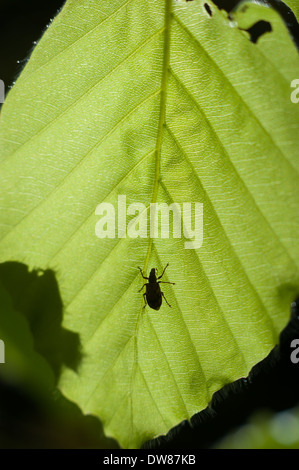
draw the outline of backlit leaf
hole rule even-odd
[[[236,14],[234,22],[209,2],[211,16],[201,0],[190,2],[166,0],[69,1],[44,35],[2,108],[0,129],[1,219],[0,261],[17,260],[33,268],[54,269],[65,308],[64,327],[80,334],[84,357],[78,372],[65,368],[60,379],[61,391],[85,412],[98,415],[104,424],[106,432],[119,440],[123,447],[135,447],[207,406],[213,393],[226,383],[248,374],[252,366],[270,351],[288,318],[289,302],[299,290],[299,195],[298,172],[299,105],[291,101],[291,81],[299,76],[298,54],[285,26],[277,12],[254,4]],[[173,238],[170,224],[170,238],[117,238],[96,238],[95,227],[100,218],[95,212],[99,203],[108,202],[114,206],[117,218],[119,196],[126,196],[126,204],[174,203],[203,203],[203,243],[199,249],[185,249],[185,237]],[[171,309],[164,301],[159,311],[143,307],[139,266],[147,273],[155,266],[160,273],[168,262],[165,280],[175,282],[175,286],[161,284]],[[256,18],[270,22],[273,31],[264,33],[254,45],[245,31]]]

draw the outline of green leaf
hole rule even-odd
[[[250,368],[270,351],[287,319],[289,302],[298,291],[299,162],[297,157],[299,126],[299,106],[291,102],[291,81],[299,75],[298,54],[286,28],[276,12],[254,4],[232,22],[211,3],[211,17],[200,0],[186,3],[156,0],[77,1],[69,0],[41,40],[2,108],[0,132],[1,152],[1,226],[0,261],[17,260],[34,267],[53,269],[56,273],[65,309],[64,328],[79,333],[84,356],[78,373],[65,367],[60,380],[61,391],[85,412],[98,415],[104,424],[106,433],[117,438],[122,446],[131,447],[166,431],[181,420],[206,407],[213,393],[226,383],[248,374]],[[95,227],[100,217],[94,213],[99,203],[108,202],[117,207],[118,195],[126,195],[127,204],[142,203],[148,208],[151,202],[168,203],[198,202],[203,204],[203,245],[197,249],[185,249],[185,238],[160,238],[96,238]],[[171,309],[164,303],[159,311],[143,307],[139,266],[147,273],[154,266],[161,272],[168,262],[165,280],[175,282],[175,286],[162,285]],[[272,32],[263,34],[255,45],[249,41],[249,34],[237,26],[258,16],[271,22]]]

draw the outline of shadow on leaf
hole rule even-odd
[[[116,441],[105,436],[100,420],[94,416],[84,415],[78,406],[67,399],[56,389],[62,366],[77,370],[82,358],[79,334],[68,330],[62,327],[63,313],[63,306],[54,272],[50,270],[29,270],[27,266],[18,262],[7,262],[0,265],[0,336],[5,345],[5,363],[1,364],[0,373],[0,448],[77,448],[114,449],[119,447]]]
[[[63,315],[63,306],[54,272],[51,270],[34,270],[30,272],[25,264],[17,262],[7,262],[0,265],[0,281],[11,297],[14,308],[21,313],[27,318],[33,337],[35,350],[43,356],[49,363],[54,373],[56,381],[59,379],[62,364],[76,371],[82,358],[79,334],[67,330],[61,326]]]

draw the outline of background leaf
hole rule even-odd
[[[283,3],[285,3],[291,8],[297,18],[297,21],[299,18],[299,6],[297,1],[295,0],[287,0],[287,1]]]
[[[247,374],[252,366],[269,352],[286,322],[289,302],[298,291],[298,249],[299,201],[297,148],[298,144],[299,110],[290,100],[290,83],[299,73],[297,52],[278,14],[262,7],[248,6],[247,19],[266,16],[274,30],[260,37],[256,44],[211,3],[211,17],[201,1],[188,2],[125,0],[106,2],[69,0],[37,46],[2,109],[0,130],[1,152],[1,228],[0,261],[17,260],[34,267],[53,269],[56,273],[65,309],[64,328],[79,334],[84,354],[79,373],[65,367],[60,380],[61,391],[88,413],[97,414],[104,423],[106,432],[117,438],[123,447],[137,446],[206,406],[213,393],[225,383]],[[103,201],[117,205],[118,195],[126,195],[128,204],[139,201],[148,207],[151,202],[202,202],[204,209],[204,243],[199,250],[185,250],[184,239],[97,239],[95,235],[95,208]],[[137,293],[143,283],[137,265],[147,271],[154,266],[160,271],[169,262],[166,278],[177,285],[162,287],[173,309],[164,304],[159,312],[143,308],[142,295]]]
[[[247,424],[242,426],[234,432],[230,434],[216,445],[216,448],[235,449],[298,449],[299,443],[298,435],[299,425],[299,411],[297,406],[294,409],[286,410],[276,413],[261,412],[254,415]]]

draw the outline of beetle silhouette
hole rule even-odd
[[[145,299],[145,304],[143,308],[145,308],[148,303],[149,307],[155,310],[159,310],[161,306],[162,302],[162,296],[169,307],[171,307],[166,298],[160,287],[160,283],[166,283],[170,284],[175,285],[175,283],[166,281],[160,281],[166,269],[169,265],[169,262],[165,267],[161,275],[157,279],[156,274],[156,269],[154,268],[151,269],[149,277],[144,276],[142,269],[139,266],[138,268],[140,271],[143,278],[150,282],[145,283],[142,287],[138,292],[140,292],[146,285],[146,291],[143,295],[144,301]]]

